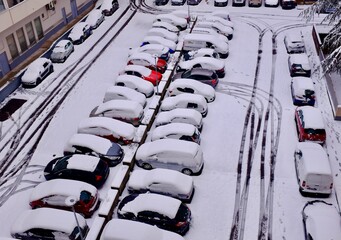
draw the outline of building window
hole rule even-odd
[[[36,39],[34,33],[33,26],[31,22],[30,22],[25,25],[26,31],[29,41],[30,45],[33,45],[36,41]]]
[[[19,56],[18,48],[17,47],[14,36],[15,35],[11,34],[10,35],[6,37],[6,39],[10,52],[12,59],[17,58],[15,57]]]
[[[16,32],[20,47],[21,48],[21,52],[22,52],[26,51],[28,47],[27,44],[26,38],[24,34],[23,28],[21,28],[16,31]]]
[[[0,0],[0,12],[4,10],[5,10],[5,4],[4,6],[3,0]]]
[[[38,38],[39,39],[43,38],[44,36],[44,35],[41,23],[40,17],[38,17],[34,19],[34,23],[36,31]]]

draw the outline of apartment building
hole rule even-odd
[[[0,0],[0,78],[23,61],[38,49],[45,41],[82,12],[93,6],[93,3],[97,0]]]

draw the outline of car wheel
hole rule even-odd
[[[65,62],[67,58],[66,59],[66,55],[63,59],[63,62]]]
[[[191,170],[187,168],[186,168],[182,170],[182,173],[186,175],[192,175],[193,174],[192,170]]]
[[[151,165],[147,163],[143,163],[142,165],[142,169],[143,168],[147,170],[151,170],[152,168],[152,166]]]
[[[195,68],[201,68],[201,65],[200,64],[196,64],[192,67]]]
[[[41,83],[41,78],[37,78],[36,83],[37,85]]]
[[[55,71],[54,70],[53,66],[50,66],[49,72],[51,73]]]

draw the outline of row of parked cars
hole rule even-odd
[[[322,146],[327,138],[322,115],[319,109],[315,107],[316,99],[313,80],[311,78],[311,71],[307,54],[305,52],[305,44],[301,35],[289,34],[284,37],[284,44],[289,55],[288,60],[290,75],[292,77],[291,86],[291,92],[293,104],[298,106],[295,110],[295,119],[298,136],[298,143],[294,153],[294,159],[297,179],[300,193],[304,196],[327,197],[332,193],[333,185],[333,175],[328,155]],[[305,234],[306,239],[337,239],[341,237],[340,215],[333,205],[319,200],[307,202],[302,212]],[[330,219],[334,219],[334,223],[331,227]]]

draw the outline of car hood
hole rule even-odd
[[[39,76],[40,75],[36,72],[30,71],[26,71],[22,77],[22,81],[27,82],[35,81]]]

